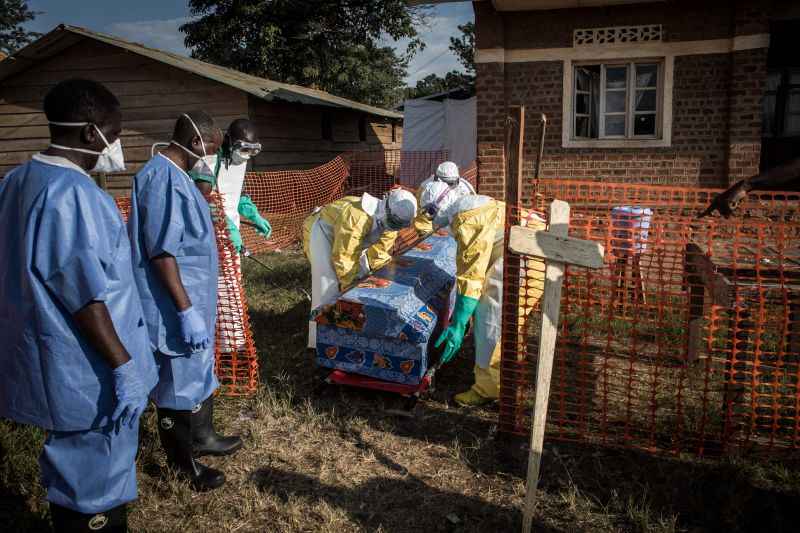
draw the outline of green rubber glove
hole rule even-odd
[[[226,221],[230,239],[232,242],[237,252],[237,253],[241,253],[243,245],[242,237],[239,230],[234,223],[230,218],[226,216]]]
[[[256,205],[254,204],[249,196],[241,195],[238,207],[239,214],[245,217],[256,226],[256,231],[266,239],[270,237],[272,229],[268,221],[261,216]]]
[[[451,361],[462,345],[463,339],[469,319],[474,312],[478,304],[478,299],[465,296],[458,294],[455,307],[450,325],[441,334],[435,345],[438,349],[444,343],[444,347],[441,358],[441,362],[444,363]]]

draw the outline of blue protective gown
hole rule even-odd
[[[156,382],[155,365],[148,341],[139,298],[133,280],[130,245],[124,223],[114,201],[82,170],[65,159],[36,156],[33,160],[12,170],[0,184],[0,301],[0,416],[49,430],[77,431],[108,426],[116,403],[111,368],[77,331],[72,315],[92,300],[104,301],[119,337],[140,370],[144,384],[151,388]],[[42,161],[60,162],[67,166],[56,166]]]
[[[157,375],[131,267],[130,245],[125,225],[112,199],[96,185],[84,171],[64,158],[38,155],[33,160],[11,171],[0,183],[0,247],[4,255],[0,265],[0,389],[0,416],[50,430],[40,460],[48,501],[86,514],[104,511],[136,499],[135,459],[138,443],[138,427],[117,427],[109,421],[116,404],[111,370],[103,358],[90,347],[77,331],[72,315],[92,300],[105,302],[117,333],[140,372],[142,381],[149,388],[155,386]]]
[[[186,173],[165,156],[157,154],[134,177],[128,228],[133,248],[134,274],[139,291],[150,336],[151,349],[156,353],[156,361],[159,368],[159,380],[151,396],[158,407],[178,410],[191,410],[210,396],[218,386],[214,370],[214,343],[217,296],[218,254],[209,204]],[[149,260],[165,253],[175,257],[183,284],[195,309],[204,317],[212,341],[206,350],[192,354],[190,348],[183,342],[176,308],[173,301],[152,268]]]
[[[139,419],[132,427],[118,424],[85,431],[73,432],[49,432],[39,461],[43,482],[47,490],[47,500],[56,504],[86,514],[100,513],[137,499],[136,467],[135,462],[138,447]]]

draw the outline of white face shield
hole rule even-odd
[[[433,181],[426,186],[421,195],[421,202],[428,217],[430,217],[436,227],[443,227],[449,225],[449,217],[446,210],[455,203],[459,196],[454,189],[447,184],[441,181]]]

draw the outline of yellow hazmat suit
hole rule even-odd
[[[365,193],[362,197],[348,196],[335,201],[319,209],[305,219],[303,226],[303,239],[304,251],[311,264],[312,290],[312,309],[334,301],[343,288],[354,282],[359,276],[380,268],[391,260],[391,250],[397,237],[397,231],[380,232],[375,226],[375,214],[379,200]],[[316,322],[309,321],[309,348],[316,347]]]
[[[459,295],[477,299],[478,303],[473,316],[476,362],[474,369],[475,383],[469,391],[455,396],[459,403],[474,405],[497,399],[499,395],[500,361],[500,340],[502,319],[503,245],[505,218],[505,204],[485,196],[472,195],[457,200],[450,224],[451,233],[457,242],[457,264],[456,287]],[[528,259],[528,304],[537,302],[543,290],[544,280],[544,267],[542,261]],[[534,215],[522,214],[527,226],[545,230],[545,222]]]

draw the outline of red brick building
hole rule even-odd
[[[800,2],[784,0],[485,0],[473,2],[477,37],[478,158],[482,192],[502,198],[504,189],[504,123],[508,106],[522,104],[526,106],[525,158],[526,178],[530,178],[538,149],[539,113],[545,113],[549,120],[541,177],[711,187],[721,187],[800,153],[800,54],[796,53],[800,24]]]

